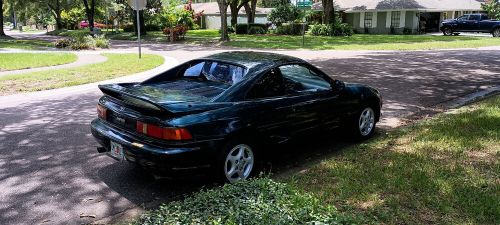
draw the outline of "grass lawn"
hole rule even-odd
[[[276,35],[240,35],[230,34],[231,41],[223,44],[226,46],[245,48],[278,49],[303,49],[326,50],[418,50],[439,49],[462,48],[471,48],[500,45],[500,38],[460,36],[442,36],[420,35],[374,35],[356,34],[350,37],[327,37],[306,35],[304,47],[302,44],[302,36]],[[178,43],[193,44],[213,44],[218,43],[220,35],[217,30],[191,30],[187,32],[185,40]],[[122,32],[116,33],[103,31],[109,39],[120,40],[138,40],[133,32]],[[144,41],[167,42],[167,37],[160,31],[151,31],[146,35],[141,37]],[[67,36],[74,31],[70,30],[57,34],[63,36]]]
[[[500,224],[500,96],[496,96],[478,104],[463,108],[452,114],[445,114],[376,138],[365,143],[356,145],[344,150],[340,154],[311,167],[305,171],[283,179],[289,184],[318,196],[325,204],[335,205],[340,211],[356,213],[377,223],[402,224]]]
[[[274,35],[230,35],[231,41],[223,44],[227,46],[246,48],[283,49],[291,49],[340,50],[415,50],[438,49],[461,48],[470,48],[500,45],[500,38],[480,37],[452,36],[411,35],[374,35],[356,34],[350,37],[327,37],[306,35],[305,40],[305,45],[302,47],[302,36]],[[214,42],[218,40],[219,34],[217,30],[194,30],[187,33],[187,42],[198,43]]]
[[[17,49],[34,50],[44,50],[50,47],[54,47],[53,43],[47,41],[39,40],[29,40],[9,39],[1,39],[0,37],[0,48],[13,48]]]
[[[296,174],[277,178],[278,182],[265,178],[257,178],[231,185],[226,185],[196,192],[184,199],[167,203],[145,214],[131,224],[500,224],[500,167],[499,163],[500,149],[500,95],[485,101],[402,128],[374,138],[364,143],[355,144],[339,153]]]
[[[78,57],[74,54],[70,53],[2,53],[0,56],[0,71],[13,70],[32,68],[50,66],[71,63],[76,61]]]
[[[164,63],[164,58],[160,56],[147,54],[143,55],[142,59],[138,59],[137,54],[107,54],[102,54],[108,58],[106,62],[79,67],[75,68],[44,71],[22,74],[8,75],[0,77],[0,95],[5,95],[23,92],[27,92],[51,89],[77,85],[95,82],[133,74],[155,68]]]

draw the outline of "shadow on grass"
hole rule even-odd
[[[472,112],[465,112],[455,115],[446,115],[375,139],[367,143],[349,147],[340,155],[321,162],[293,176],[284,179],[303,189],[318,194],[324,201],[334,204],[343,210],[362,214],[379,222],[420,224],[435,223],[451,223],[498,224],[500,217],[499,204],[500,200],[498,180],[499,169],[498,162],[500,135],[500,98],[496,97],[481,108]]]

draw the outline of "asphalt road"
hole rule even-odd
[[[0,98],[0,224],[75,224],[86,223],[115,215],[128,210],[144,207],[151,208],[162,202],[181,197],[203,186],[206,180],[196,177],[181,180],[154,179],[125,163],[119,163],[95,151],[96,143],[90,134],[89,123],[95,116],[96,101],[100,94],[94,86],[83,90],[69,91],[62,94],[57,90],[37,94],[12,96]],[[334,76],[347,81],[369,84],[380,89],[384,97],[384,122],[387,126],[396,125],[411,113],[439,111],[444,102],[484,89],[500,85],[500,50],[458,50],[438,51],[386,52],[282,51],[282,53],[303,57]],[[300,149],[283,159],[270,160],[274,170],[287,170],[287,165],[299,166],[304,163],[303,158],[321,157],[345,146],[330,140],[319,140],[311,145],[300,145]],[[185,60],[202,54],[183,50],[161,53]],[[308,155],[304,152],[315,152]]]

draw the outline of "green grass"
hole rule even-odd
[[[222,45],[241,48],[274,49],[302,49],[325,50],[424,50],[439,49],[462,48],[473,48],[500,45],[500,38],[461,36],[442,36],[420,35],[374,35],[356,34],[350,37],[327,37],[306,35],[304,47],[302,44],[302,36],[276,35],[240,35],[230,34],[231,41]],[[218,30],[191,30],[187,32],[185,40],[178,43],[193,44],[200,44],[205,45],[218,43],[220,35]],[[133,41],[138,39],[133,32],[122,32],[116,33],[103,31],[108,39],[119,40],[128,40]],[[163,42],[167,43],[167,37],[160,31],[151,31],[146,35],[140,37],[146,41]],[[61,36],[66,36],[75,31],[70,30],[60,33]]]
[[[164,58],[160,56],[147,54],[143,55],[142,59],[138,59],[137,54],[107,54],[102,54],[108,58],[106,62],[79,67],[75,68],[44,71],[23,74],[9,75],[0,77],[0,95],[5,95],[23,92],[28,92],[51,89],[77,85],[95,82],[133,74],[155,68],[164,63]]]
[[[302,46],[302,36],[276,35],[230,35],[231,41],[223,44],[226,46],[245,48],[283,49],[303,49],[326,50],[417,50],[438,49],[461,48],[471,48],[500,45],[500,38],[478,37],[452,36],[411,35],[374,35],[356,34],[350,37],[327,37],[306,35],[305,40],[305,45]],[[187,38],[186,42],[202,44],[206,43],[215,42],[219,39],[219,34],[217,30],[195,30],[187,32]]]
[[[47,41],[39,40],[29,40],[9,39],[0,39],[0,48],[11,48],[29,50],[44,50],[50,47],[54,47],[52,43]]]
[[[415,124],[376,138],[364,143],[355,145],[344,150],[339,154],[314,165],[298,174],[282,179],[299,189],[315,194],[323,203],[337,206],[339,211],[356,213],[377,223],[402,224],[500,224],[500,95],[477,104],[463,108],[451,114],[440,115],[435,118]]]
[[[0,56],[0,71],[13,70],[41,67],[57,65],[65,64],[75,62],[78,58],[75,54],[69,53],[2,53]]]

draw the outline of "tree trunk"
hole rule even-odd
[[[95,0],[90,0],[90,6],[89,4],[89,0],[83,0],[83,1],[85,8],[86,13],[89,25],[90,32],[93,33],[94,29],[94,23],[95,5]]]
[[[237,20],[240,7],[239,9],[238,6],[238,1],[232,0],[229,4],[230,11],[231,17],[231,26],[233,26],[233,27],[237,24]]]
[[[219,8],[221,19],[221,36],[220,41],[229,41],[228,29],[227,22],[227,11],[228,5],[227,0],[217,0],[217,1]]]
[[[141,35],[146,35],[147,33],[145,28],[145,24],[143,10],[140,10],[139,13],[139,18],[140,22],[139,23],[141,31]],[[132,14],[134,19],[133,20],[133,24],[135,29],[134,32],[137,37],[137,19],[136,10],[132,10],[133,14]]]
[[[51,10],[56,22],[56,30],[62,29],[63,28],[62,24],[61,11],[60,0],[55,1],[56,5],[47,4],[50,9]]]
[[[334,5],[333,0],[322,0],[323,9],[324,15],[323,22],[326,24],[331,24],[331,25],[335,24],[335,20]]]
[[[0,0],[0,36],[6,36],[4,32],[4,26],[3,15],[4,17],[3,10],[3,0]]]
[[[247,17],[247,23],[255,23],[255,17],[257,2],[257,0],[250,0],[250,5],[248,2],[244,4],[245,10]]]

